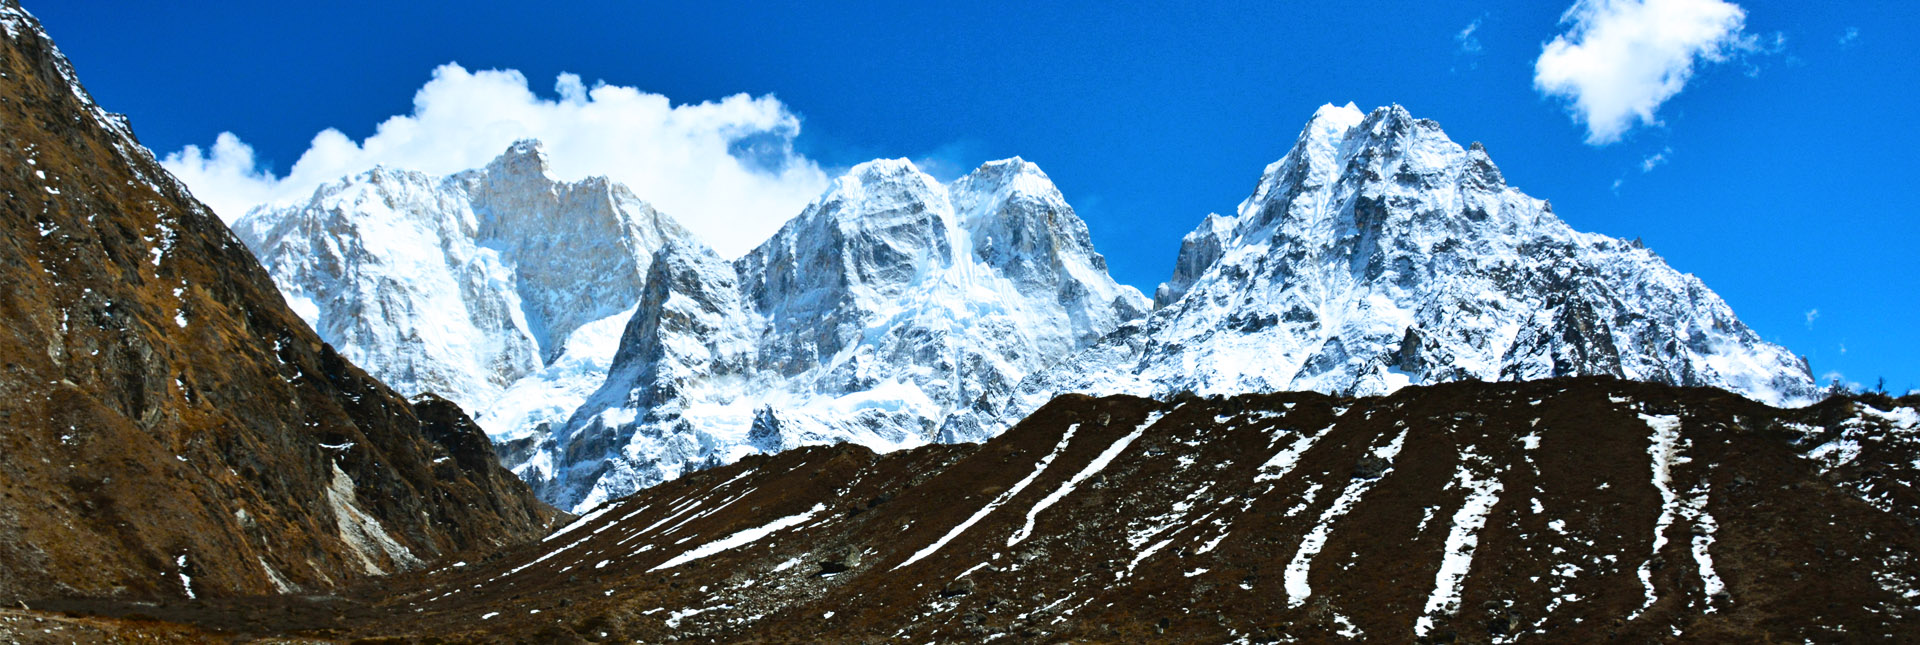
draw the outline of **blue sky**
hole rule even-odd
[[[284,176],[323,129],[362,141],[391,116],[409,114],[437,66],[456,61],[466,70],[515,69],[542,100],[560,100],[553,81],[561,71],[690,103],[769,94],[800,126],[791,154],[829,173],[870,158],[910,156],[946,178],[981,161],[1017,155],[1042,165],[1086,220],[1118,279],[1148,292],[1169,273],[1179,238],[1209,212],[1230,212],[1321,103],[1398,104],[1441,123],[1457,142],[1483,141],[1512,184],[1545,200],[1575,228],[1644,241],[1681,270],[1698,275],[1762,335],[1810,358],[1816,375],[1837,372],[1868,386],[1883,375],[1894,390],[1920,385],[1919,226],[1911,193],[1918,185],[1920,12],[1904,2],[1797,2],[1733,0],[1744,12],[1743,43],[1718,62],[1698,60],[1683,89],[1658,106],[1655,125],[1637,124],[1605,146],[1556,99],[1535,88],[1536,64],[1544,45],[1571,28],[1560,19],[1573,0],[1475,3],[1380,2],[1117,6],[1111,3],[693,3],[350,2],[326,3],[199,2],[175,6],[95,0],[28,1],[105,106],[129,114],[142,141],[164,155],[230,132],[250,146],[260,169]]]

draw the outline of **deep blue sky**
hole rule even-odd
[[[1587,146],[1582,127],[1532,88],[1533,63],[1571,0],[1473,3],[1390,2],[1298,3],[1120,8],[1109,2],[924,6],[931,3],[607,3],[588,6],[522,2],[136,3],[102,0],[28,1],[105,107],[129,114],[144,143],[163,153],[234,131],[281,173],[324,127],[364,138],[381,119],[410,111],[413,94],[440,63],[522,70],[542,93],[561,70],[694,103],[735,93],[774,94],[805,119],[801,148],[824,165],[843,166],[876,157],[941,157],[964,165],[1017,154],[1042,165],[1084,217],[1118,278],[1148,292],[1169,273],[1179,238],[1209,211],[1231,212],[1320,103],[1353,101],[1365,109],[1393,102],[1441,123],[1458,142],[1483,141],[1512,184],[1544,199],[1575,228],[1644,241],[1682,271],[1697,274],[1762,335],[1810,358],[1817,375],[1835,371],[1865,385],[1884,375],[1895,390],[1920,385],[1920,223],[1916,223],[1920,10],[1905,2],[1739,0],[1752,34],[1785,37],[1783,46],[1702,70],[1660,113],[1664,126],[1637,129],[1610,147]],[[1455,35],[1477,19],[1478,54],[1464,52]],[[1665,150],[1667,162],[1643,174],[1641,161]]]

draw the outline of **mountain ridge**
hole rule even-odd
[[[326,345],[292,312],[272,281],[237,238],[138,142],[125,118],[105,112],[80,84],[71,64],[18,0],[0,0],[0,123],[0,191],[9,196],[0,239],[0,363],[0,599],[9,604],[45,597],[92,597],[143,601],[337,589],[456,553],[482,554],[540,535],[559,516],[488,455],[474,453],[477,438],[456,410],[400,397]]]
[[[1384,393],[1411,384],[1468,379],[1493,381],[1601,374],[1686,385],[1717,385],[1774,404],[1807,404],[1820,394],[1803,359],[1760,338],[1695,277],[1677,272],[1644,246],[1571,229],[1542,201],[1511,187],[1482,145],[1456,145],[1437,124],[1390,105],[1364,113],[1351,104],[1317,109],[1283,158],[1269,165],[1234,215],[1209,214],[1183,240],[1172,274],[1149,299],[1112,280],[1083,223],[1040,168],[1017,157],[985,164],[948,185],[900,158],[856,165],[759,247],[729,263],[670,225],[620,258],[619,296],[591,300],[630,307],[581,327],[580,341],[557,356],[522,323],[544,369],[502,387],[502,404],[475,414],[501,444],[502,457],[548,499],[577,510],[622,493],[758,452],[843,440],[885,451],[931,441],[984,441],[1061,392],[1142,395],[1307,390],[1352,394]],[[535,143],[519,143],[477,176],[517,164],[544,178]],[[670,245],[679,256],[658,275],[672,288],[656,289],[641,262]],[[516,296],[580,298],[561,285],[515,291]],[[519,227],[561,249],[579,233],[549,232]],[[502,190],[553,190],[546,182],[498,183]]]

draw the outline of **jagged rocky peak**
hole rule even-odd
[[[982,400],[974,410],[948,423],[955,437],[989,436],[1056,394],[1070,392],[1164,395],[1185,390],[1207,393],[1307,390],[1351,395],[1387,393],[1407,385],[1462,380],[1527,380],[1561,376],[1604,375],[1680,385],[1721,387],[1775,405],[1808,404],[1820,394],[1803,359],[1759,337],[1694,276],[1680,273],[1642,245],[1572,230],[1542,201],[1509,186],[1482,146],[1462,148],[1436,124],[1393,105],[1362,115],[1356,108],[1327,106],[1319,109],[1285,156],[1268,168],[1234,217],[1209,216],[1186,238],[1172,278],[1157,291],[1158,308],[1150,318],[1027,380],[1012,395]]]
[[[1140,317],[1148,308],[1148,302],[1133,289],[1115,284],[1109,277],[1105,258],[1095,250],[1085,223],[1077,216],[1053,182],[1037,165],[1017,158],[988,163],[953,184],[953,203],[980,261],[998,270],[1025,293],[1055,293],[1070,311],[1097,316],[1094,320],[1075,318],[1072,330],[1078,340],[1088,342],[1125,321]]]
[[[823,319],[845,305],[898,296],[924,268],[952,266],[955,230],[945,188],[904,159],[866,161],[832,182],[825,194],[739,262],[756,303],[784,319]],[[798,298],[818,291],[835,297]],[[793,369],[806,369],[804,361]]]
[[[240,236],[268,268],[296,311],[341,352],[407,394],[435,392],[471,411],[494,436],[513,440],[563,420],[605,374],[620,329],[638,301],[655,248],[691,234],[620,184],[598,177],[570,182],[556,179],[538,140],[516,141],[485,167],[438,178],[412,170],[377,168],[321,186],[305,203],[260,206],[235,225]]]
[[[515,141],[500,155],[487,164],[485,168],[488,174],[498,176],[540,177],[552,181],[550,162],[541,140],[529,138]]]
[[[606,383],[519,472],[556,504],[579,509],[697,469],[738,459],[749,453],[848,441],[884,451],[928,442],[948,415],[987,393],[1006,391],[1028,374],[1086,345],[1146,311],[1150,303],[1136,291],[1113,282],[1080,221],[1045,174],[1029,162],[1013,159],[989,163],[948,187],[903,160],[879,160],[857,165],[764,244],[728,266],[704,247],[678,247],[659,256],[647,293],[621,341],[620,355]]]
[[[1177,301],[1208,268],[1221,257],[1230,242],[1239,222],[1236,217],[1209,214],[1196,229],[1183,237],[1174,272],[1169,281],[1161,284],[1156,290],[1154,304],[1156,308]]]

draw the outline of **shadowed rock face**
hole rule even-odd
[[[804,448],[688,475],[594,509],[570,527],[491,561],[411,573],[323,610],[285,600],[155,608],[93,607],[111,613],[135,611],[234,632],[494,642],[980,642],[1002,634],[1008,642],[1514,642],[1718,642],[1887,641],[1920,629],[1916,447],[1920,447],[1920,397],[1835,399],[1801,410],[1777,410],[1725,392],[1590,377],[1517,383],[1466,382],[1406,388],[1390,396],[1359,399],[1308,393],[1202,398],[1061,397],[987,444],[931,446],[881,455],[853,445]]]
[[[329,589],[459,552],[496,549],[540,535],[556,514],[489,458],[473,454],[471,423],[441,401],[411,404],[339,356],[292,313],[256,261],[225,227],[138,144],[123,117],[106,113],[81,88],[69,63],[15,0],[0,0],[0,186],[5,211],[0,222],[0,422],[0,602],[51,597],[179,598]]]

